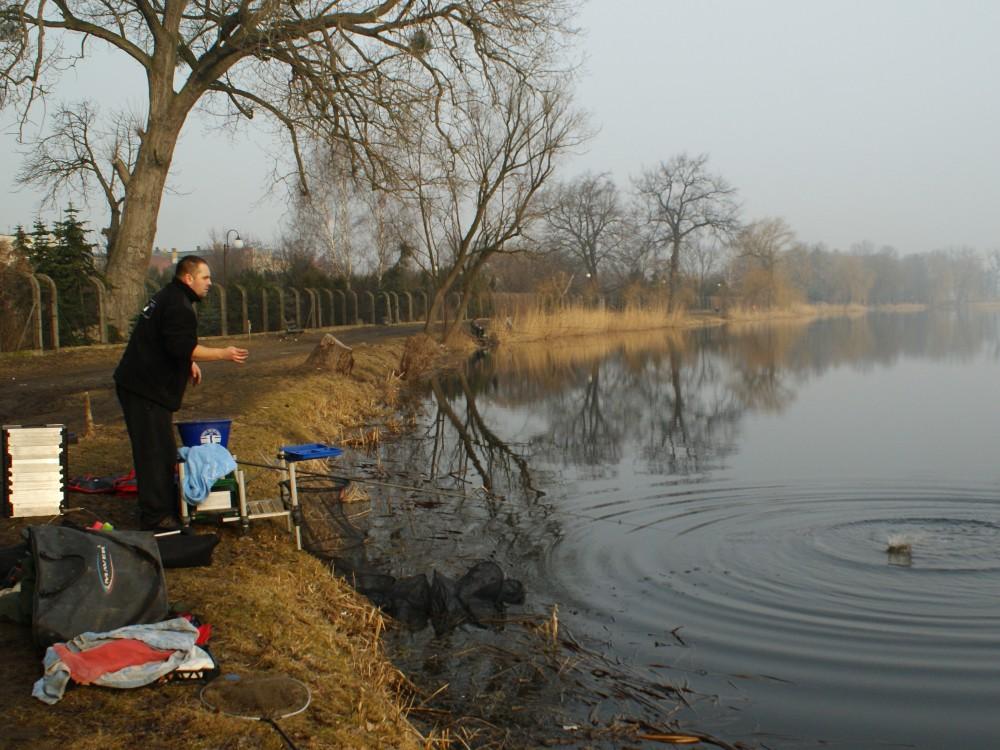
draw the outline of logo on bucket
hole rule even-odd
[[[222,443],[222,436],[220,431],[215,428],[207,428],[201,433],[200,440],[200,444],[218,444]]]

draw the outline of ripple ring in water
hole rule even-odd
[[[731,486],[721,483],[663,487],[664,493],[582,505],[568,511],[567,538],[551,552],[548,574],[559,579],[566,604],[582,610],[580,627],[595,634],[614,617],[616,632],[663,634],[680,625],[692,649],[674,652],[674,662],[714,675],[767,674],[794,684],[796,707],[806,718],[811,702],[817,714],[810,719],[813,730],[821,724],[823,696],[848,695],[839,711],[853,710],[857,728],[868,724],[874,734],[885,728],[893,704],[913,723],[913,705],[927,702],[928,729],[947,710],[950,721],[984,722],[983,701],[1000,698],[993,658],[1000,646],[1000,504],[997,487],[868,485]],[[912,551],[907,567],[896,564],[886,550],[890,540],[906,540]],[[762,727],[768,726],[767,692],[757,689],[752,711]],[[651,644],[635,643],[637,662],[665,661]],[[928,694],[948,693],[947,708]],[[783,687],[773,687],[771,696],[780,706]]]

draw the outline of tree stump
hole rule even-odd
[[[304,364],[307,369],[331,371],[346,375],[350,375],[354,366],[353,349],[341,342],[331,334],[326,334],[308,357]]]

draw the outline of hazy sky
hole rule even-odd
[[[996,86],[1000,71],[1000,4],[992,0],[836,0],[590,0],[579,15],[585,64],[577,100],[600,130],[586,152],[563,164],[561,179],[586,170],[612,172],[621,187],[628,190],[630,176],[680,152],[710,154],[709,166],[739,189],[746,219],[782,216],[803,240],[845,249],[863,240],[909,252],[964,245],[983,250],[1000,248],[1000,97]],[[175,192],[164,197],[156,244],[190,249],[231,228],[269,241],[285,218],[284,191],[269,184],[272,161],[266,152],[267,132],[256,127],[232,139],[203,117],[189,121],[176,152],[171,183]],[[68,76],[59,94],[67,98],[91,97],[109,109],[116,100],[139,107],[143,84],[138,72],[104,59],[87,68],[102,75]],[[20,162],[14,137],[7,135],[0,155],[0,232],[34,220],[39,197],[16,189],[13,178]]]

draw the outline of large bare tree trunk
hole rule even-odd
[[[424,333],[433,337],[436,323],[441,314],[444,307],[449,289],[444,286],[440,286],[434,293],[428,308],[424,328]],[[443,336],[438,340],[443,341]]]
[[[456,312],[454,320],[449,322],[444,331],[442,338],[443,341],[447,341],[455,334],[467,317],[467,313],[469,301],[468,294],[464,291],[460,293],[461,297],[460,303]]]
[[[178,138],[189,110],[200,95],[199,88],[190,86],[178,95],[173,90],[173,73],[176,62],[176,51],[169,49],[154,56],[148,79],[151,105],[145,132],[140,133],[141,140],[134,168],[127,182],[120,226],[109,249],[106,276],[110,289],[108,300],[108,321],[117,331],[119,337],[126,337],[130,320],[140,309],[146,295],[145,281],[154,243],[161,200]]]
[[[428,310],[424,328],[424,333],[433,337],[434,325],[442,310],[446,310],[447,296],[452,290],[461,273],[461,265],[456,263],[437,287]],[[446,335],[449,331],[443,331],[443,335],[438,339],[442,342],[446,341]]]
[[[110,288],[108,298],[108,321],[118,332],[119,336],[126,336],[130,319],[139,311],[145,296],[145,281],[156,232],[158,212],[170,162],[178,134],[174,131],[161,134],[148,133],[139,152],[138,163],[129,181],[121,224],[109,252],[106,278]]]

